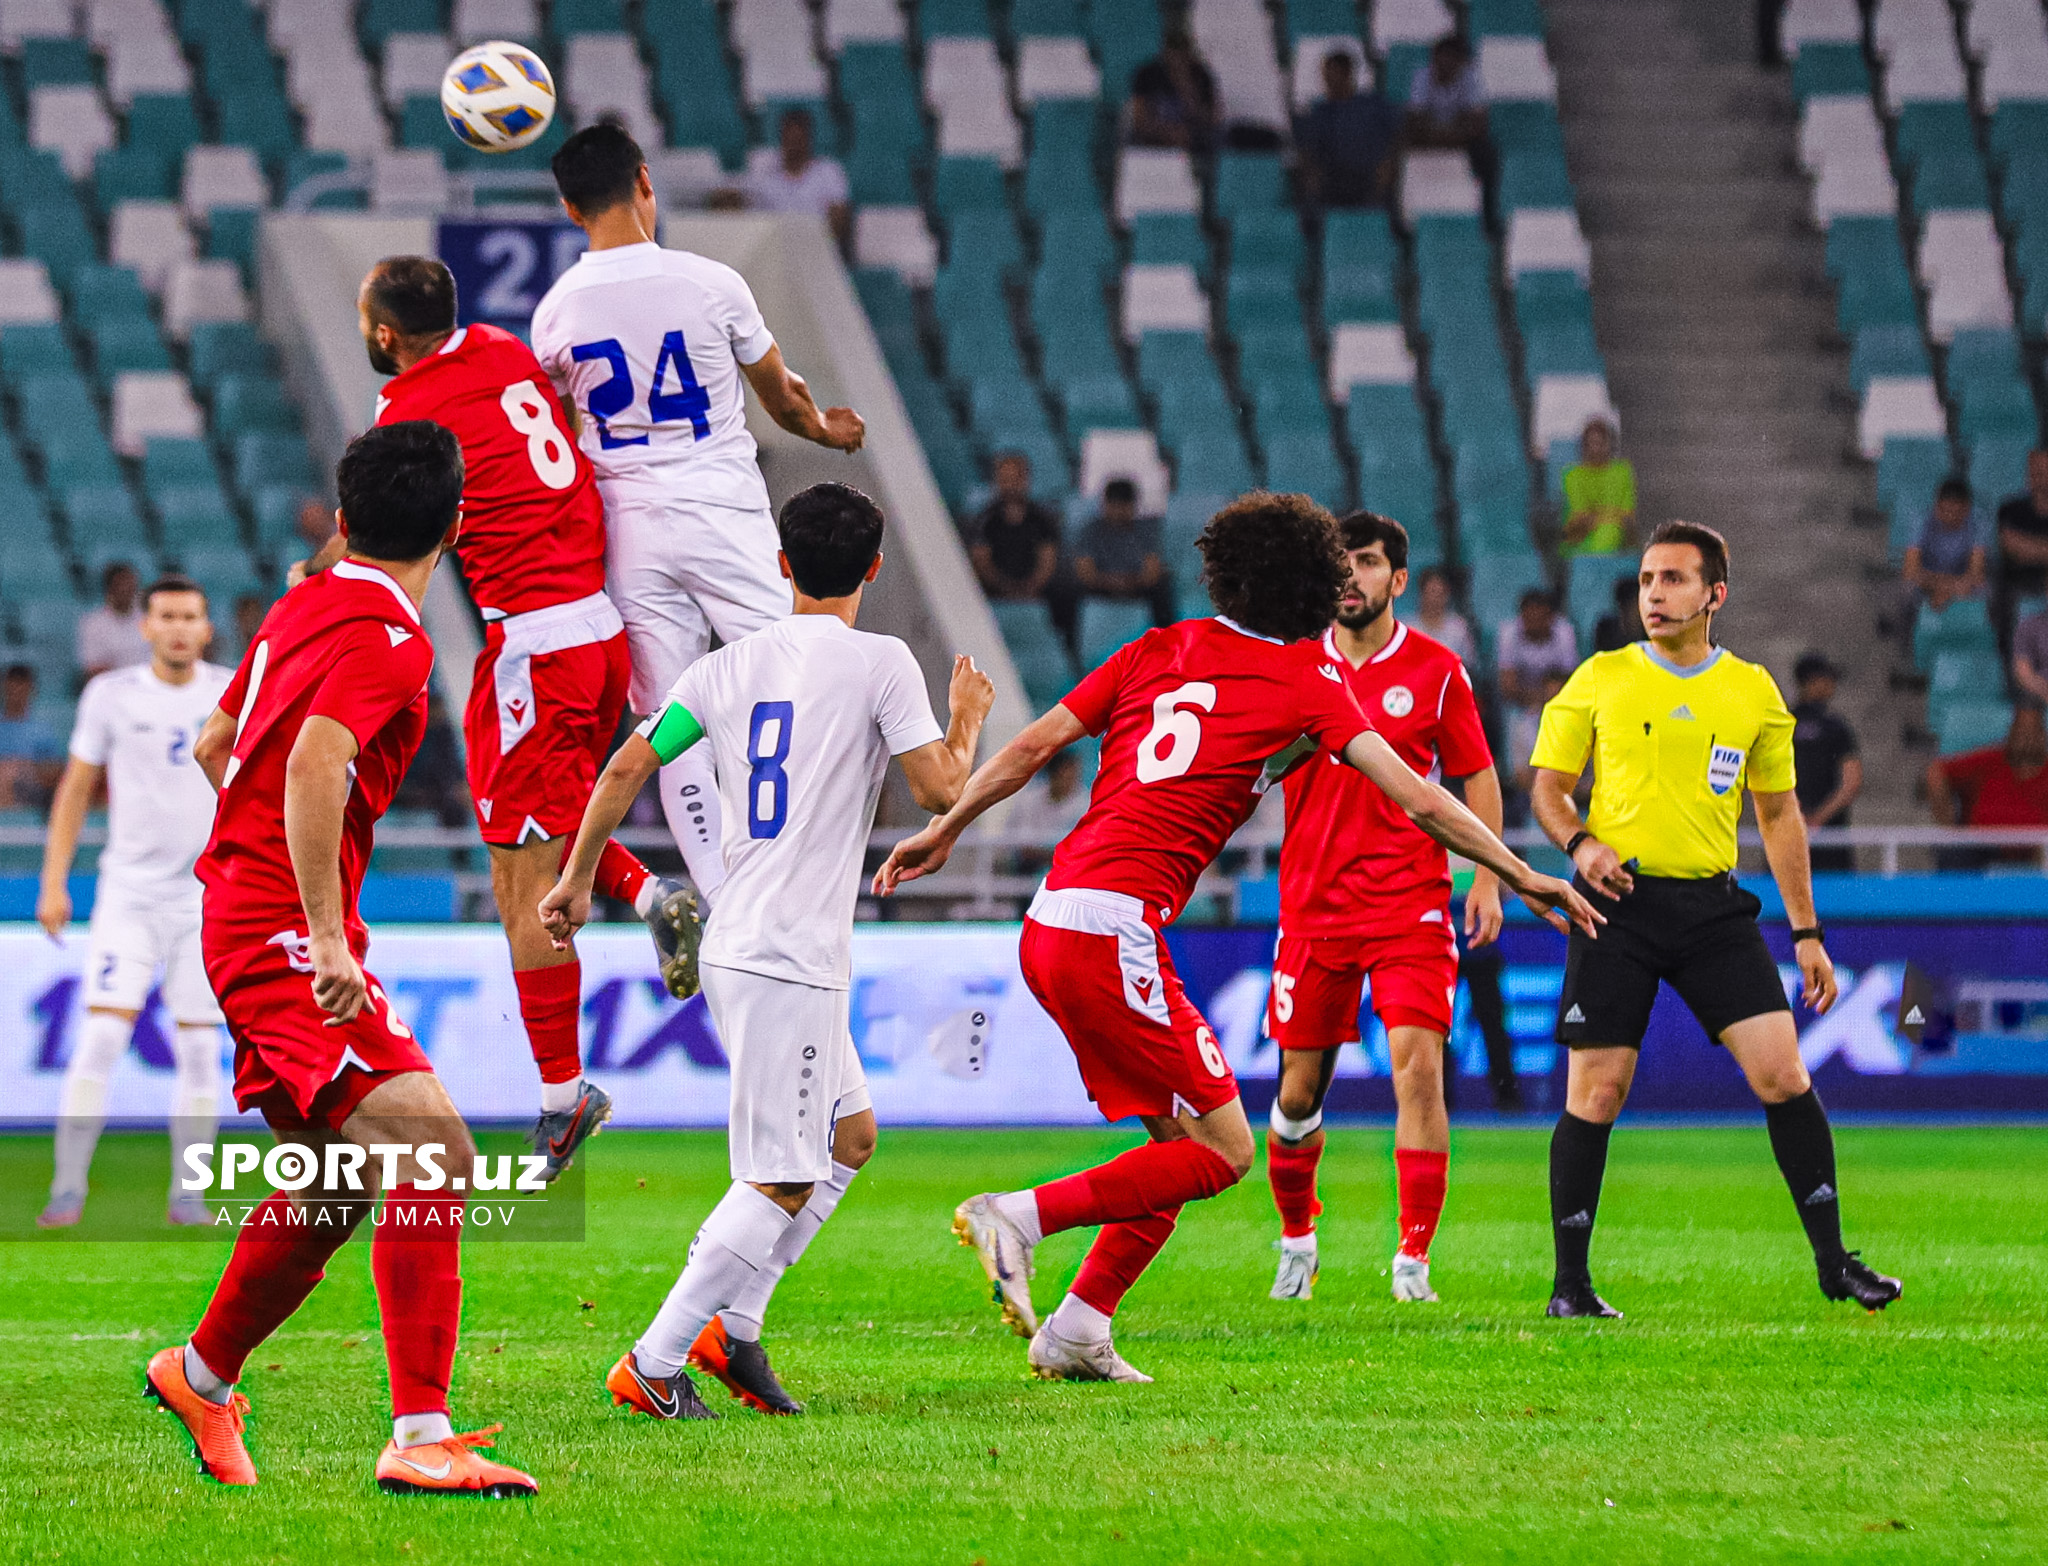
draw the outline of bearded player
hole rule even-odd
[[[455,281],[439,260],[404,255],[379,261],[362,283],[357,305],[370,362],[392,378],[379,403],[379,424],[426,418],[455,432],[465,459],[464,524],[456,553],[486,626],[464,722],[469,791],[491,862],[493,893],[510,948],[523,1025],[540,1074],[541,1112],[531,1140],[553,1179],[610,1114],[610,1096],[583,1078],[579,1047],[580,965],[573,946],[559,950],[538,924],[537,904],[554,882],[623,715],[631,672],[623,621],[605,590],[605,516],[592,468],[572,438],[548,376],[528,348],[509,332],[483,324],[458,329]],[[688,889],[656,878],[616,841],[606,843],[596,885],[606,895],[633,907],[653,933],[670,990],[693,993],[698,922]]]
[[[1340,1046],[1358,1041],[1362,987],[1369,977],[1372,1006],[1387,1032],[1397,1110],[1395,1141],[1400,1239],[1392,1265],[1392,1293],[1398,1301],[1435,1301],[1428,1277],[1429,1248],[1444,1204],[1449,1132],[1443,1077],[1458,971],[1447,854],[1379,790],[1326,750],[1308,758],[1286,777],[1279,936],[1267,1027],[1282,1052],[1267,1142],[1269,1178],[1282,1223],[1281,1255],[1272,1298],[1308,1300],[1317,1274],[1317,1170],[1324,1146],[1323,1107]],[[1379,733],[1409,767],[1423,776],[1461,778],[1467,807],[1495,834],[1502,828],[1501,792],[1468,678],[1457,653],[1394,619],[1392,605],[1407,586],[1408,535],[1399,522],[1362,511],[1339,523],[1351,573],[1322,646]],[[1467,940],[1481,945],[1496,939],[1503,916],[1496,876],[1482,865],[1465,902]]]
[[[449,1418],[448,1392],[461,1316],[460,1233],[464,1207],[427,1144],[439,1143],[448,1167],[470,1169],[475,1146],[422,1050],[363,961],[369,938],[356,906],[375,831],[424,736],[433,656],[419,610],[437,560],[458,528],[463,477],[459,442],[436,424],[409,422],[370,430],[352,442],[337,471],[346,555],[274,605],[193,749],[220,796],[213,834],[195,869],[205,889],[202,940],[205,968],[235,1044],[235,1095],[239,1109],[260,1111],[279,1141],[320,1149],[330,1188],[272,1193],[243,1223],[222,1279],[188,1345],[162,1349],[149,1360],[145,1388],[187,1426],[206,1472],[223,1485],[253,1485],[258,1477],[241,1435],[250,1402],[234,1389],[249,1355],[301,1306],[368,1207],[367,1199],[341,1200],[339,1144],[386,1151],[357,1161],[385,1204],[370,1249],[392,1395],[393,1437],[375,1463],[378,1485],[395,1493],[534,1494],[532,1478],[479,1455],[493,1430],[457,1435]]]
[[[878,895],[941,868],[965,827],[1086,733],[1103,737],[1101,764],[1087,815],[1061,843],[1025,922],[1020,955],[1024,980],[1067,1038],[1091,1097],[1107,1120],[1136,1116],[1152,1140],[1097,1168],[1034,1189],[971,1197],[955,1213],[955,1232],[978,1252],[1006,1321],[1031,1340],[1029,1364],[1044,1379],[1149,1381],[1114,1351],[1110,1324],[1123,1295],[1165,1244],[1185,1202],[1219,1195],[1250,1170],[1256,1150],[1234,1077],[1211,1029],[1185,996],[1160,933],[1183,909],[1197,879],[1255,808],[1267,761],[1305,735],[1366,775],[1430,836],[1489,867],[1550,922],[1592,930],[1596,915],[1567,884],[1533,871],[1449,793],[1417,776],[1371,725],[1319,637],[1333,619],[1348,573],[1334,519],[1306,496],[1252,493],[1216,514],[1197,541],[1216,616],[1157,629],[1123,647],[974,775],[954,809],[896,847],[874,878]],[[1103,1227],[1068,1295],[1041,1327],[1029,1293],[1033,1249],[1045,1235],[1093,1224]]]

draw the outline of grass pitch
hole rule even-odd
[[[1312,1304],[1269,1302],[1275,1225],[1262,1173],[1190,1214],[1120,1316],[1119,1345],[1157,1386],[1034,1384],[947,1224],[960,1197],[1069,1171],[1131,1142],[1115,1133],[893,1133],[774,1305],[767,1341],[808,1417],[770,1421],[723,1399],[720,1423],[665,1427],[610,1409],[599,1379],[657,1306],[725,1178],[722,1137],[610,1133],[591,1146],[590,1239],[579,1245],[472,1245],[455,1398],[458,1429],[505,1421],[500,1454],[540,1479],[534,1503],[387,1498],[373,1488],[371,1465],[390,1428],[365,1244],[345,1248],[310,1304],[250,1362],[255,1491],[224,1491],[198,1478],[183,1431],[139,1395],[144,1358],[187,1334],[212,1287],[224,1246],[15,1243],[0,1247],[0,1543],[7,1559],[349,1562],[974,1562],[2008,1559],[2048,1557],[2047,1130],[1844,1130],[1839,1139],[1850,1241],[1909,1284],[1903,1301],[1878,1318],[1825,1302],[1760,1130],[1623,1130],[1616,1136],[1594,1258],[1600,1288],[1629,1314],[1623,1323],[1545,1322],[1549,1259],[1542,1131],[1460,1132],[1433,1274],[1444,1304],[1395,1307],[1383,1276],[1394,1238],[1388,1133],[1337,1131],[1324,1165],[1323,1274]],[[0,1137],[6,1191],[34,1190],[47,1171],[43,1141]],[[1041,1249],[1037,1298],[1055,1303],[1087,1237],[1069,1234]],[[103,1159],[138,1154],[110,1136]]]

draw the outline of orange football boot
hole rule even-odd
[[[454,1434],[442,1441],[400,1448],[394,1440],[388,1443],[377,1461],[375,1473],[378,1487],[391,1494],[475,1494],[497,1498],[536,1495],[537,1482],[526,1473],[478,1455],[476,1449],[493,1447],[490,1437],[504,1428],[500,1423],[480,1431]]]
[[[704,1404],[691,1378],[681,1370],[671,1379],[643,1375],[635,1363],[633,1351],[629,1349],[608,1373],[604,1384],[615,1406],[622,1406],[661,1420],[690,1419],[714,1419],[721,1416]]]
[[[202,1472],[225,1485],[249,1486],[257,1483],[257,1475],[241,1436],[250,1404],[242,1393],[232,1393],[228,1404],[213,1403],[193,1390],[184,1371],[184,1345],[159,1350],[148,1363],[145,1381],[146,1393],[180,1419],[195,1443]]]
[[[760,1343],[731,1338],[720,1315],[713,1317],[696,1339],[687,1356],[688,1365],[714,1377],[726,1387],[731,1396],[763,1414],[789,1416],[802,1414],[803,1408],[780,1384]]]

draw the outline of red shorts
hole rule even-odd
[[[486,622],[484,647],[476,662],[464,724],[469,788],[484,842],[505,847],[575,833],[625,709],[631,665],[621,620],[609,599],[599,592],[584,599]]]
[[[1176,1115],[1184,1106],[1199,1117],[1238,1098],[1238,1085],[1210,1026],[1186,997],[1164,943],[1137,899],[1118,893],[1076,888],[1037,893],[1025,922],[1019,955],[1026,984],[1069,1041],[1091,1098],[1109,1121],[1136,1115]]]
[[[1459,958],[1447,911],[1437,908],[1428,916],[1370,935],[1327,937],[1283,936],[1278,943],[1267,1021],[1268,1034],[1285,1050],[1328,1050],[1360,1039],[1359,1015],[1363,985],[1369,976],[1373,1009],[1385,1027],[1413,1026],[1447,1036],[1451,1028]]]
[[[329,1026],[331,1018],[314,1002],[304,936],[293,929],[271,935],[227,930],[210,922],[201,930],[205,967],[235,1045],[234,1092],[240,1110],[260,1109],[271,1120],[323,1125],[337,1132],[372,1089],[394,1076],[433,1068],[378,981],[366,972],[370,1001],[351,1022]]]

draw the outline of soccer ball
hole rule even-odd
[[[454,58],[443,75],[441,104],[452,132],[469,147],[483,153],[502,153],[528,145],[546,131],[556,111],[556,95],[550,71],[534,52],[514,42],[494,41],[474,46]]]

